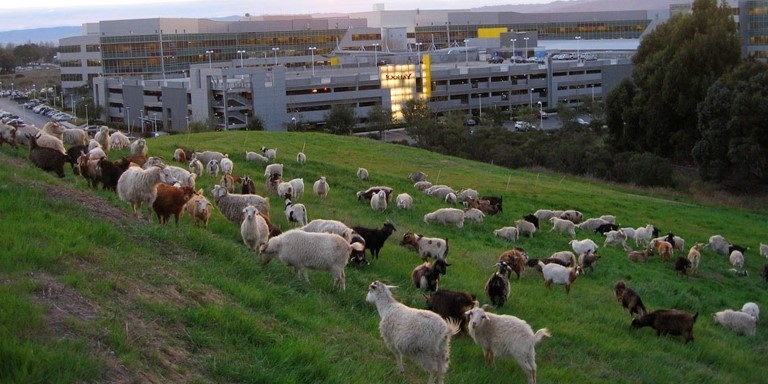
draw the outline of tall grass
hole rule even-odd
[[[293,270],[275,262],[265,266],[242,245],[238,226],[216,212],[207,231],[196,230],[186,217],[179,228],[128,220],[115,225],[90,214],[80,203],[52,199],[45,191],[47,184],[86,190],[85,182],[69,175],[63,181],[35,169],[12,167],[26,152],[3,148],[0,157],[0,217],[7,228],[0,232],[1,311],[0,316],[0,361],[14,362],[0,371],[0,381],[56,381],[51,372],[61,372],[66,381],[90,381],[105,377],[112,360],[85,347],[95,340],[106,345],[137,380],[272,383],[424,382],[426,374],[410,361],[403,379],[397,374],[394,359],[378,335],[378,313],[364,298],[368,283],[379,278],[401,287],[394,295],[406,305],[424,308],[424,296],[410,284],[410,272],[420,261],[415,253],[397,245],[405,231],[450,239],[449,268],[441,287],[475,292],[482,304],[488,302],[482,289],[499,254],[514,245],[492,236],[492,231],[540,208],[579,209],[589,217],[613,213],[624,226],[640,227],[650,222],[687,239],[687,248],[719,232],[732,242],[751,246],[746,262],[749,278],[731,275],[727,258],[705,251],[701,274],[683,279],[675,274],[671,264],[653,258],[648,264],[631,264],[619,248],[601,249],[595,272],[578,279],[567,296],[561,286],[546,291],[539,273],[530,270],[512,284],[512,296],[505,307],[494,311],[524,318],[535,330],[547,326],[554,335],[538,345],[539,381],[579,383],[734,382],[765,382],[760,366],[766,366],[768,341],[761,320],[756,338],[737,336],[713,324],[709,313],[755,301],[765,307],[767,284],[757,276],[764,261],[756,254],[757,243],[768,240],[766,215],[715,205],[703,206],[682,195],[656,195],[556,174],[518,171],[364,139],[314,134],[250,132],[229,132],[164,137],[149,140],[150,154],[169,158],[176,147],[223,151],[235,162],[235,173],[262,180],[263,164],[245,162],[244,152],[265,146],[278,148],[278,161],[285,164],[284,179],[303,177],[307,188],[303,202],[311,218],[335,218],[351,225],[378,226],[390,219],[398,229],[381,251],[381,258],[367,266],[347,268],[347,291],[335,291],[329,273],[309,271],[310,284],[296,279]],[[414,190],[405,176],[418,169],[427,173],[430,181],[504,196],[504,212],[462,229],[424,224],[422,215],[445,205]],[[99,306],[97,320],[71,319],[72,336],[63,344],[45,333],[47,308],[32,303],[37,287],[29,282],[29,273],[49,272]],[[630,318],[613,298],[612,283],[622,278],[641,295],[649,309],[676,308],[699,313],[694,342],[685,345],[679,337],[656,337],[652,329],[630,330]],[[522,383],[526,377],[513,361],[499,360],[493,367],[484,364],[481,350],[464,334],[453,339],[451,366],[446,382],[498,383],[499,377]],[[415,196],[415,211],[372,212],[367,201],[357,201],[355,192],[374,185],[386,185]],[[546,223],[534,237],[517,242],[534,258],[569,249],[568,237],[551,232]],[[332,186],[327,200],[312,195],[310,185],[322,174]],[[272,220],[284,230],[291,227],[285,220],[279,199],[272,195]],[[81,363],[63,367],[52,358],[41,358],[43,351],[54,351]],[[109,192],[90,192],[128,212],[128,206]],[[219,181],[203,175],[197,185],[208,191]],[[307,165],[297,165],[294,157],[306,142]],[[370,179],[362,182],[354,176],[360,165],[370,170]],[[600,236],[579,232],[579,238],[589,237],[602,245]],[[264,195],[263,182],[256,187]]]

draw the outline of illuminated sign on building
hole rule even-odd
[[[394,119],[402,119],[402,104],[406,101],[414,99],[416,95],[416,64],[404,64],[402,65],[388,65],[379,67],[381,83],[381,87],[390,89],[391,109],[392,115]]]

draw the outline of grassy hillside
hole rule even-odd
[[[766,311],[768,284],[758,276],[764,261],[757,253],[758,242],[768,242],[767,215],[744,212],[722,206],[702,206],[681,196],[651,194],[557,175],[516,171],[359,138],[294,133],[228,132],[149,139],[150,154],[170,159],[176,146],[229,153],[235,164],[235,173],[262,180],[263,164],[245,163],[244,152],[265,146],[278,148],[278,161],[285,164],[284,178],[304,177],[307,192],[302,200],[312,218],[338,219],[350,225],[378,226],[391,219],[398,229],[382,250],[380,259],[364,267],[347,266],[346,292],[334,290],[329,273],[309,271],[310,285],[296,279],[292,270],[275,261],[265,267],[241,242],[238,226],[215,211],[208,231],[197,230],[185,216],[179,228],[129,218],[129,207],[110,192],[87,190],[85,181],[70,174],[62,180],[29,166],[25,150],[0,148],[0,247],[0,382],[60,382],[85,381],[302,383],[425,382],[426,374],[412,362],[407,362],[405,378],[398,375],[393,357],[379,337],[376,307],[364,301],[368,283],[379,278],[401,287],[394,295],[407,305],[424,308],[424,297],[410,283],[410,271],[421,262],[415,253],[397,245],[406,231],[449,239],[451,265],[441,287],[475,292],[482,303],[488,302],[483,289],[499,254],[514,245],[492,236],[493,229],[512,224],[519,217],[540,208],[581,210],[587,218],[612,213],[623,226],[639,227],[651,222],[686,239],[687,248],[716,234],[751,248],[746,255],[747,278],[733,275],[726,257],[706,251],[699,275],[683,278],[655,257],[647,264],[631,264],[619,248],[600,249],[595,272],[577,279],[568,296],[561,287],[546,291],[541,275],[532,269],[512,284],[512,294],[506,306],[493,312],[518,315],[536,329],[548,327],[553,335],[537,347],[540,382],[605,383],[712,382],[766,382],[761,367],[768,365],[768,337],[761,319],[756,337],[738,336],[714,324],[709,314],[754,300]],[[414,190],[406,175],[419,169],[429,175],[429,181],[504,196],[504,213],[460,229],[422,223],[423,215],[445,204]],[[679,337],[657,338],[652,329],[631,330],[629,317],[616,302],[611,287],[622,278],[641,295],[648,309],[673,308],[700,313],[693,343],[684,344]],[[513,361],[497,360],[495,366],[486,366],[480,349],[464,334],[454,338],[447,383],[496,383],[501,374],[512,382],[525,382],[525,376]],[[373,213],[365,201],[357,201],[354,192],[375,185],[387,185],[414,196],[415,211],[404,212],[392,207],[383,213]],[[517,242],[533,257],[545,257],[556,251],[569,249],[567,236],[551,232],[545,223],[540,234]],[[332,186],[327,200],[311,195],[311,184],[323,174]],[[272,219],[278,226],[288,229],[279,199],[272,195]],[[305,142],[308,161],[303,167],[295,163],[295,156]],[[370,170],[371,180],[361,181],[354,176],[359,165]],[[216,180],[206,175],[197,182],[209,192]],[[579,232],[578,237],[603,242],[598,235]],[[111,153],[115,159],[128,152]],[[265,194],[262,181],[256,188]]]

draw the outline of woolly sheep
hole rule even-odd
[[[426,260],[431,257],[445,261],[447,257],[448,247],[448,241],[443,239],[426,237],[410,232],[406,232],[403,237],[400,244],[407,246],[417,251],[422,259]]]
[[[292,194],[291,196],[293,200],[296,200],[302,197],[304,192],[304,183],[303,178],[295,178],[289,181],[291,185],[292,190]]]
[[[111,142],[109,128],[106,126],[101,126],[98,132],[94,135],[94,139],[100,144],[103,150],[107,153],[109,153],[111,146]]]
[[[616,224],[616,217],[613,215],[603,215],[598,218],[604,220],[607,222],[611,224]]]
[[[519,234],[520,235],[524,235],[532,238],[536,232],[536,228],[534,224],[525,220],[522,219],[514,221]]]
[[[574,210],[565,210],[558,216],[563,219],[569,220],[577,224],[583,221],[583,215],[580,211]]]
[[[742,269],[744,266],[744,258],[743,253],[737,250],[734,250],[729,256],[729,260],[733,267],[738,269]]]
[[[426,190],[428,196],[436,197],[437,198],[444,201],[449,194],[454,194],[455,196],[455,190],[449,187],[442,187],[438,188],[432,187]]]
[[[577,226],[571,221],[558,218],[553,216],[548,220],[554,224],[550,232],[557,230],[564,233],[569,234],[572,238],[576,237],[575,227]]]
[[[396,196],[396,204],[398,208],[398,209],[411,210],[413,209],[413,198],[408,194],[406,193],[402,193]]]
[[[709,242],[707,243],[706,247],[710,248],[717,253],[725,255],[729,255],[730,253],[729,248],[729,244],[722,235],[714,235],[709,238]]]
[[[307,213],[306,207],[302,204],[295,204],[288,198],[286,198],[284,211],[286,219],[289,223],[294,222],[301,226],[305,226],[308,222]]]
[[[600,226],[605,224],[609,224],[609,222],[605,220],[598,218],[591,218],[584,221],[577,225],[578,228],[582,230],[593,232]]]
[[[8,144],[13,147],[18,149],[18,145],[16,142],[17,128],[9,125],[1,124],[0,127],[0,148],[4,144]]]
[[[130,204],[134,215],[139,216],[142,204],[146,202],[149,212],[156,197],[157,192],[155,185],[160,182],[170,184],[176,181],[171,174],[169,169],[157,167],[152,167],[146,170],[138,167],[129,167],[120,177],[117,184],[117,192],[120,199]]]
[[[88,151],[88,155],[87,153],[89,159],[96,160],[107,157],[107,154],[103,151],[101,147],[96,147]]]
[[[420,191],[424,191],[429,188],[433,186],[434,185],[430,182],[426,181],[420,181],[418,182],[417,182],[412,186],[416,189]]]
[[[610,231],[605,233],[606,238],[604,242],[604,247],[607,247],[609,245],[621,245],[625,252],[631,249],[626,245],[627,237],[626,233],[622,231],[618,231],[614,230],[615,231]]]
[[[257,161],[261,162],[266,163],[270,160],[265,156],[256,152],[246,151],[245,156],[246,154],[246,161],[250,161],[254,162]]]
[[[325,176],[321,176],[313,185],[313,192],[320,197],[324,198],[327,197],[330,188],[329,185]]]
[[[206,170],[213,178],[218,177],[218,174],[220,170],[220,168],[219,164],[217,160],[210,160],[206,165]]]
[[[62,141],[56,137],[41,131],[36,137],[36,142],[38,147],[45,148],[49,148],[57,151],[66,156],[66,150]],[[18,130],[17,133],[18,136]]]
[[[30,143],[30,138],[35,137],[41,131],[37,127],[30,125],[16,127],[16,133],[15,137],[17,146],[29,147]]]
[[[298,152],[297,155],[296,159],[297,163],[301,165],[305,164],[307,159],[305,153],[301,152]]]
[[[64,144],[71,145],[83,145],[87,146],[89,139],[87,132],[85,130],[77,128],[68,128],[62,127],[63,139]],[[115,146],[113,141],[112,146],[113,148],[120,149]]]
[[[620,230],[618,231],[624,232],[627,236],[627,240],[632,239],[634,239],[635,230],[636,229],[627,227],[623,227],[618,229]]]
[[[496,357],[501,358],[513,358],[525,373],[529,384],[536,384],[536,377],[535,346],[545,337],[552,337],[547,328],[540,329],[534,333],[529,324],[520,318],[510,315],[499,315],[488,312],[481,308],[474,308],[464,313],[469,319],[468,331],[471,337],[482,349],[487,363],[492,363]]]
[[[468,188],[464,188],[457,193],[456,194],[457,199],[460,201],[464,201],[465,198],[479,199],[479,194],[477,190],[472,189]]]
[[[371,209],[375,211],[383,211],[387,209],[388,205],[387,201],[386,192],[382,190],[380,191],[371,198],[370,203]]]
[[[540,209],[533,213],[534,217],[535,216],[541,221],[546,221],[551,219],[551,218],[556,216],[554,211],[546,209]],[[558,219],[560,215],[557,215]]]
[[[357,178],[361,180],[365,180],[369,178],[369,173],[367,169],[362,167],[357,169]]]
[[[267,157],[270,161],[274,161],[276,160],[276,156],[277,148],[269,149],[265,147],[261,146],[261,150],[265,157]]]
[[[134,141],[130,146],[130,151],[132,155],[138,155],[147,156],[148,152],[148,148],[145,139],[141,138],[139,139]]]
[[[458,202],[458,198],[456,194],[452,192],[446,195],[444,199],[446,204],[452,205],[456,205]]]
[[[482,223],[484,219],[485,215],[483,212],[476,208],[470,208],[464,211],[464,220],[470,222]]]
[[[93,139],[90,139],[88,143],[88,149],[89,151],[95,148],[101,148],[101,144],[97,141]]]
[[[246,247],[257,252],[261,251],[262,246],[266,244],[269,238],[269,229],[263,217],[259,215],[259,211],[256,206],[248,204],[242,211],[244,217],[240,229],[241,237]]]
[[[225,174],[232,174],[233,172],[234,165],[231,159],[230,159],[226,157],[224,159],[223,157],[219,163],[220,170]]]
[[[201,161],[202,164],[207,165],[211,160],[215,160],[219,162],[224,158],[229,156],[220,152],[208,151],[204,151],[202,152],[193,152],[191,158],[196,158]]]
[[[130,145],[130,139],[126,135],[119,131],[116,131],[110,135],[110,144],[112,149],[118,150],[122,150]],[[65,129],[65,138],[67,133]]]
[[[464,224],[464,213],[462,210],[454,208],[442,208],[437,210],[430,213],[425,214],[423,219],[425,223],[436,222],[440,224],[454,224],[458,228],[462,228]]]
[[[63,130],[61,125],[57,122],[50,121],[46,122],[41,130],[44,133],[52,136],[63,142],[64,138],[63,137]]]
[[[315,233],[307,232],[297,229],[293,229],[271,238],[261,248],[261,259],[263,265],[267,265],[276,256],[282,263],[295,269],[298,277],[309,282],[306,269],[329,271],[333,278],[334,287],[339,287],[343,292],[345,288],[345,275],[344,270],[353,249],[362,249],[362,245],[358,243],[350,244],[339,235],[327,233]]]
[[[180,167],[174,166],[165,166],[170,172],[174,179],[179,182],[181,186],[188,186],[194,189],[195,185],[196,175]]]
[[[712,315],[715,322],[733,331],[737,334],[750,336],[754,336],[756,331],[756,325],[757,319],[749,314],[744,312],[735,311],[728,309],[714,313]]]
[[[493,231],[494,236],[496,236],[515,242],[517,241],[519,236],[517,228],[508,226],[509,227],[504,227],[497,229]]]
[[[752,302],[748,302],[743,305],[741,311],[750,315],[753,317],[757,320],[759,320],[759,311],[760,313],[759,306],[755,303]]]
[[[396,301],[391,294],[391,290],[397,287],[388,286],[379,281],[375,281],[369,285],[366,301],[375,305],[380,316],[379,330],[386,346],[395,354],[399,373],[404,374],[403,356],[408,356],[412,358],[425,370],[429,373],[429,383],[443,384],[450,360],[450,342],[451,336],[457,334],[460,328],[456,322],[447,322],[434,312],[408,307]]]
[[[414,172],[409,175],[408,178],[412,182],[426,181],[426,180],[428,176],[424,173],[419,171],[420,172]]]
[[[269,199],[258,195],[252,195],[230,194],[227,189],[219,185],[215,185],[212,190],[212,194],[214,202],[221,213],[230,221],[241,223],[243,219],[243,209],[250,204],[255,206],[261,213],[268,214],[269,210]]]
[[[211,213],[211,204],[203,195],[203,191],[201,188],[194,197],[193,195],[185,206],[185,210],[198,229],[201,225],[206,230]]]
[[[362,262],[365,258],[365,241],[363,237],[358,234],[355,230],[351,228],[342,222],[334,220],[315,219],[298,229],[308,232],[321,233],[333,233],[341,236],[349,243],[359,243],[362,250],[353,249],[352,253],[353,259]]]

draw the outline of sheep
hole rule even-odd
[[[411,248],[417,251],[422,259],[426,260],[431,257],[445,261],[447,257],[448,247],[448,239],[430,238],[410,232],[406,232],[403,237],[400,244]]]
[[[98,181],[102,183],[103,189],[116,192],[117,184],[120,177],[128,168],[128,164],[123,164],[121,166],[114,163],[105,158],[97,160],[95,172]]]
[[[62,178],[65,176],[64,171],[64,164],[66,160],[66,154],[55,149],[39,146],[37,140],[41,133],[36,136],[32,136],[27,138],[29,141],[29,148],[28,159],[37,167],[45,171],[50,171],[55,173],[58,177]]]
[[[219,166],[221,171],[225,174],[232,174],[233,172],[234,165],[231,159],[224,157],[219,162]]]
[[[449,205],[457,205],[458,201],[457,195],[455,193],[451,192],[447,194],[444,199],[445,203]]]
[[[388,208],[386,192],[382,190],[372,197],[370,201],[370,206],[373,211],[383,211]]]
[[[704,247],[704,243],[698,243],[690,248],[687,258],[691,264],[691,273],[697,273],[701,258],[700,250]]]
[[[576,256],[573,252],[567,251],[560,251],[554,253],[550,255],[550,259],[555,259],[559,260],[563,262],[561,265],[568,267],[577,265],[577,261]]]
[[[583,214],[580,212],[576,210],[566,210],[561,214],[558,216],[562,219],[569,220],[577,224],[581,223],[583,220]]]
[[[242,240],[246,247],[257,252],[260,252],[262,248],[267,242],[269,238],[269,229],[266,222],[263,217],[259,215],[259,211],[256,206],[249,204],[243,210],[243,221],[241,222],[240,231]]]
[[[647,262],[649,257],[652,253],[652,250],[647,248],[642,251],[630,251],[627,253],[628,257],[629,260],[633,262]]]
[[[626,242],[628,238],[626,233],[622,231],[614,230],[610,231],[605,233],[606,238],[604,242],[604,247],[611,245],[621,245],[624,251],[628,251],[631,249],[627,246]]]
[[[433,221],[443,225],[454,224],[458,228],[462,228],[464,224],[464,213],[462,210],[454,208],[442,208],[435,211],[428,213],[424,215],[423,221],[428,224]]]
[[[656,250],[660,257],[662,261],[668,261],[670,257],[674,256],[673,246],[669,242],[662,240],[654,239],[650,244],[650,247]]]
[[[132,155],[136,155],[147,156],[148,152],[148,148],[145,139],[141,138],[139,139],[134,141],[130,146],[130,151]]]
[[[0,127],[0,147],[6,143],[15,148],[18,148],[17,139],[16,141],[17,132],[17,128],[9,125],[2,124]]]
[[[289,181],[291,185],[292,189],[292,193],[291,197],[295,200],[296,200],[302,197],[304,193],[305,188],[303,178],[295,178]]]
[[[62,127],[62,131],[63,137],[62,141],[67,145],[82,145],[87,146],[89,140],[87,132],[85,130],[77,128],[68,128]],[[114,135],[110,138],[112,138],[112,147],[116,149],[121,149],[116,146],[114,142]]]
[[[300,228],[302,230],[307,232],[326,233],[333,233],[341,236],[351,244],[356,243],[360,243],[360,250],[356,249],[353,249],[352,254],[352,261],[358,264],[367,263],[365,256],[365,250],[366,242],[364,238],[353,229],[341,222],[336,220],[315,219]]]
[[[306,154],[303,152],[298,152],[297,155],[296,160],[298,164],[303,165],[306,163],[307,157],[306,159]]]
[[[57,122],[50,121],[46,122],[41,130],[43,134],[44,133],[54,137],[63,142],[63,131],[61,125]]]
[[[730,253],[729,258],[731,265],[735,268],[739,269],[743,269],[744,265],[744,258],[743,253],[737,250],[735,250]]]
[[[504,262],[500,262],[495,265],[500,269],[494,272],[489,278],[485,286],[485,292],[492,304],[498,308],[503,307],[509,297],[510,291],[510,283],[508,277],[510,267]]]
[[[365,241],[366,248],[371,252],[371,258],[378,259],[379,253],[384,244],[387,239],[396,229],[391,222],[385,222],[382,228],[379,229],[375,229],[357,226],[351,228],[360,235]]]
[[[146,202],[150,215],[152,210],[152,205],[156,197],[157,189],[155,185],[160,182],[169,184],[175,182],[169,170],[158,167],[152,167],[146,170],[138,167],[130,167],[122,174],[118,180],[117,187],[117,192],[120,199],[130,204],[134,215],[139,216],[142,204]]]
[[[687,270],[691,268],[691,262],[685,257],[680,256],[676,259],[674,267],[677,273],[682,275],[687,276]]]
[[[266,266],[276,256],[282,263],[295,269],[299,278],[309,282],[306,269],[329,271],[333,278],[334,287],[338,287],[341,291],[345,291],[345,274],[344,269],[349,260],[352,249],[362,250],[363,246],[358,243],[351,244],[341,236],[335,234],[306,232],[299,229],[293,229],[271,238],[260,248],[262,264]]]
[[[445,275],[447,272],[447,267],[451,265],[442,260],[435,260],[432,262],[426,262],[416,267],[412,272],[412,280],[416,288],[424,290],[424,291],[433,292],[438,290],[440,281],[440,275]]]
[[[539,220],[535,215],[531,214],[526,214],[528,215],[523,216],[523,219],[530,222],[534,225],[537,230],[539,230],[540,226]]]
[[[639,244],[647,244],[652,238],[654,230],[654,225],[648,224],[644,227],[640,227],[635,230],[633,238],[636,246],[639,246]]]
[[[269,159],[265,156],[256,152],[246,151],[245,153],[246,161],[256,162],[256,161],[260,162],[265,163],[269,162]]]
[[[203,164],[197,159],[192,159],[189,163],[188,165],[190,172],[195,174],[197,177],[201,177],[203,175],[204,169]]]
[[[598,227],[602,225],[609,224],[611,223],[599,218],[590,218],[578,224],[577,227],[582,230],[593,232],[595,232]]]
[[[456,196],[459,201],[463,201],[466,197],[477,199],[479,198],[479,194],[477,190],[468,188],[464,188],[457,192]]]
[[[507,226],[509,227],[504,227],[497,229],[493,231],[494,236],[500,237],[510,241],[517,242],[519,235],[519,231],[518,233],[517,227],[511,227]]]
[[[180,183],[181,186],[188,186],[194,189],[195,187],[196,174],[190,172],[183,168],[175,166],[166,166],[166,167],[174,178],[176,180]]]
[[[759,249],[760,255],[766,258],[768,258],[768,244],[765,244],[761,242],[759,245]]]
[[[625,227],[621,227],[623,228],[619,228],[618,230],[625,233],[627,237],[627,240],[632,239],[634,239],[635,229],[633,228]]]
[[[748,302],[743,305],[741,311],[750,315],[759,321],[759,311],[760,313],[759,306],[755,303],[752,302]]]
[[[511,276],[511,272],[515,272],[518,281],[520,279],[520,275],[524,272],[527,260],[527,255],[524,250],[517,248],[513,248],[513,249],[505,251],[500,254],[498,259],[498,263],[503,263],[506,265],[506,269],[507,277],[510,278]],[[501,264],[497,264],[498,267]]]
[[[276,160],[276,158],[277,148],[274,148],[270,149],[263,146],[262,145],[261,150],[265,157],[267,157],[270,162],[272,162]]]
[[[566,267],[554,263],[546,264],[540,261],[539,266],[541,267],[545,282],[545,288],[550,289],[553,284],[560,285],[564,285],[566,293],[569,294],[571,285],[582,272],[580,267],[576,266],[572,267]]]
[[[535,226],[531,223],[525,220],[520,219],[515,221],[515,225],[518,231],[519,235],[524,235],[532,238],[535,234],[536,230]]]
[[[189,216],[193,221],[196,228],[201,226],[206,230],[211,213],[211,204],[203,195],[203,191],[201,188],[194,197],[193,195],[184,207]]]
[[[569,234],[574,240],[576,236],[575,229],[576,225],[571,221],[562,219],[553,216],[548,220],[553,223],[553,227],[550,230],[550,232],[557,230],[564,233]]]
[[[726,309],[712,314],[713,320],[724,327],[733,331],[737,334],[741,335],[754,336],[756,331],[756,325],[757,319],[749,314],[747,313]]]
[[[89,151],[95,148],[101,148],[101,144],[97,141],[93,139],[90,139],[87,146],[88,146],[88,151]]]
[[[227,189],[219,185],[215,185],[212,190],[212,194],[215,204],[221,213],[229,220],[234,222],[241,223],[243,218],[243,209],[250,204],[254,205],[261,213],[268,214],[269,210],[269,199],[258,195],[252,195],[230,194]]]
[[[418,190],[421,191],[423,191],[433,186],[434,185],[430,182],[426,181],[421,181],[414,183],[413,187]]]
[[[111,150],[111,142],[109,128],[106,126],[101,126],[98,132],[94,135],[94,139],[99,143],[103,150],[107,153]]]
[[[536,384],[536,377],[535,346],[545,337],[551,337],[551,334],[547,328],[540,329],[534,333],[529,324],[520,318],[510,315],[499,315],[488,312],[481,308],[475,308],[464,313],[469,319],[469,333],[473,340],[482,348],[487,363],[493,363],[495,357],[503,358],[508,357],[514,359],[523,370],[527,378],[528,384]]]
[[[49,148],[57,151],[64,155],[66,154],[66,150],[62,141],[56,137],[41,131],[35,137],[36,145],[41,148]],[[18,135],[18,127],[17,129],[17,137]],[[29,138],[28,141],[32,141]]]
[[[478,209],[474,208],[469,208],[464,211],[464,218],[465,222],[470,222],[483,223],[483,222],[485,215],[483,212]]]
[[[408,178],[411,182],[415,182],[426,181],[428,175],[420,171],[418,172],[414,172],[409,175]]]
[[[119,131],[116,131],[110,135],[110,145],[112,149],[118,150],[122,150],[130,145],[130,139],[126,135]],[[67,130],[65,130],[65,138],[67,134]]]
[[[357,173],[356,174],[358,179],[363,180],[367,180],[369,177],[369,173],[367,169],[362,167],[357,169]]]
[[[455,199],[455,191],[451,188],[436,188],[432,187],[434,188],[429,189],[427,194],[428,196],[432,196],[444,201],[448,201],[446,199],[449,194],[453,194]]]
[[[387,203],[391,201],[391,195],[393,191],[392,187],[382,186],[374,186],[370,187],[363,191],[358,191],[356,194],[358,200],[364,199],[369,200],[376,194],[381,191],[385,191]]]
[[[544,209],[540,209],[533,213],[534,217],[535,216],[541,221],[546,221],[555,216],[554,212],[551,210]],[[558,217],[559,219],[559,215],[557,215]]]
[[[594,273],[594,263],[601,258],[600,256],[591,252],[590,252],[579,255],[578,262],[579,266],[585,274],[587,269]]]
[[[213,178],[218,177],[218,174],[220,170],[220,168],[219,164],[217,160],[210,160],[206,165],[206,170],[209,174],[210,176],[215,177]]]
[[[598,247],[593,240],[589,239],[585,239],[581,240],[571,240],[569,243],[576,254],[580,254],[588,252],[596,253]]]
[[[193,152],[190,158],[196,158],[201,161],[202,164],[207,165],[211,160],[215,160],[218,164],[223,158],[228,157],[228,154],[224,154],[220,152],[208,151],[204,151],[202,152]]]
[[[616,217],[613,215],[602,215],[598,218],[604,220],[611,224],[616,224]]]
[[[101,147],[96,147],[90,150],[89,150],[87,154],[89,159],[96,160],[107,157],[107,154],[103,151]],[[149,167],[144,167],[145,169]]]
[[[655,311],[642,315],[633,319],[631,323],[632,328],[640,328],[650,326],[656,330],[657,336],[670,334],[675,335],[682,335],[686,344],[690,341],[694,341],[693,332],[693,328],[699,313],[693,315],[684,311],[673,309],[660,309]]]
[[[302,204],[294,204],[290,198],[286,198],[284,211],[286,219],[289,223],[296,223],[302,227],[308,223],[307,212],[306,207]]]
[[[194,189],[188,186],[176,187],[159,182],[156,186],[155,198],[152,202],[152,209],[158,217],[160,224],[166,224],[170,216],[174,215],[176,227],[178,227],[179,218],[183,211],[185,205],[195,193]]]
[[[313,192],[320,197],[325,198],[327,197],[330,188],[326,178],[325,176],[321,176],[313,185]]]
[[[404,374],[403,356],[413,357],[419,365],[429,373],[429,383],[443,384],[450,360],[450,337],[459,332],[460,328],[456,322],[443,320],[439,315],[431,311],[412,308],[405,306],[392,297],[391,290],[397,287],[388,286],[379,281],[375,281],[369,285],[366,301],[375,305],[380,316],[379,331],[386,345],[395,355],[399,373]]]
[[[647,311],[639,295],[635,291],[628,287],[623,280],[619,280],[614,284],[613,288],[616,298],[623,308],[628,310],[630,317],[634,314],[641,316],[645,315]]]
[[[408,210],[412,210],[413,208],[413,199],[409,194],[405,193],[402,193],[397,195],[396,200],[396,204],[398,209]]]
[[[730,244],[726,241],[724,237],[720,235],[714,235],[709,238],[709,242],[705,246],[704,248],[710,248],[717,253],[725,255],[730,255],[729,246]]]
[[[594,232],[597,233],[604,235],[606,233],[612,231],[618,231],[619,229],[618,225],[609,223],[605,223],[597,227]]]
[[[425,295],[426,301],[426,309],[436,313],[444,319],[458,322],[461,330],[466,330],[465,312],[473,308],[476,300],[476,294],[449,290],[439,290],[428,295]]]

